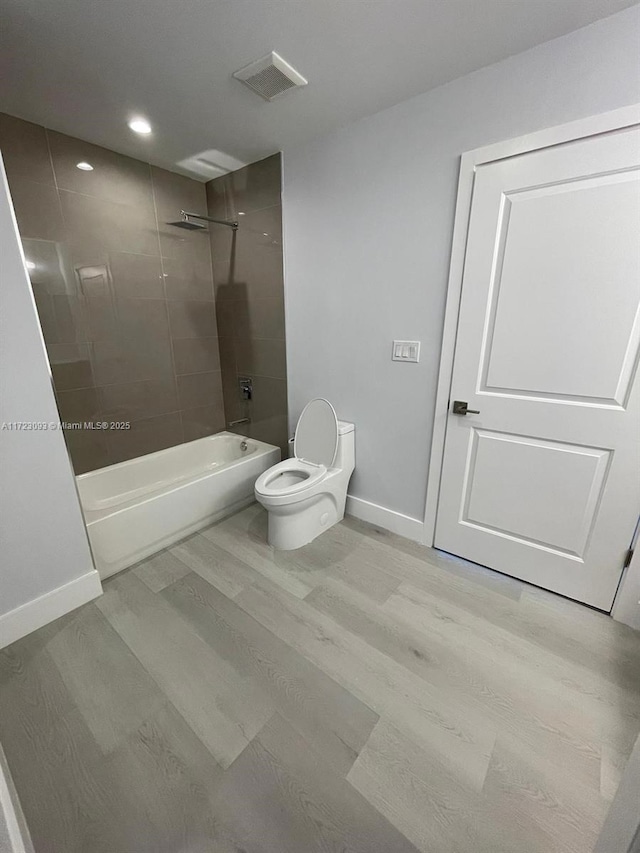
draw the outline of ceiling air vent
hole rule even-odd
[[[271,52],[269,55],[246,66],[233,74],[234,77],[242,82],[267,101],[270,101],[281,95],[290,89],[307,85],[307,80],[275,52]]]

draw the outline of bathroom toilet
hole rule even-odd
[[[338,420],[332,405],[326,399],[318,398],[308,403],[301,414],[296,427],[294,443],[294,457],[277,463],[259,477],[255,485],[255,498],[268,512],[268,543],[279,550],[290,550],[302,547],[343,518],[349,481],[355,466],[355,424]]]

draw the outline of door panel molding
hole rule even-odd
[[[622,323],[613,342],[608,328],[596,320],[595,327],[584,328],[582,336],[583,353],[574,357],[583,364],[594,348],[594,337],[601,337],[596,349],[598,363],[586,364],[586,368],[605,370],[599,381],[599,395],[588,395],[585,387],[576,387],[574,378],[553,376],[554,389],[549,388],[550,376],[540,377],[540,362],[530,334],[547,319],[531,315],[532,306],[527,300],[527,291],[542,289],[549,273],[549,264],[570,263],[569,257],[558,257],[557,210],[554,218],[544,204],[550,198],[557,198],[558,193],[538,193],[539,186],[523,192],[520,196],[513,192],[501,194],[491,269],[486,316],[482,338],[476,390],[478,394],[497,392],[504,396],[579,404],[583,402],[624,410],[633,380],[640,338],[640,300],[633,300],[620,312]],[[597,226],[607,230],[601,237],[606,244],[619,238],[620,228],[615,219],[615,208],[620,202],[620,189],[632,196],[637,190],[638,168],[625,171],[625,180],[605,181],[588,178],[563,182],[562,186],[572,195],[577,191],[583,203],[583,221],[569,225],[569,216],[560,220],[565,242],[589,229],[601,213],[600,191],[605,190],[605,198],[612,210],[608,221]],[[594,234],[591,254],[584,258],[584,273],[600,266],[603,277],[607,275],[606,260],[600,261],[598,235]],[[561,312],[565,302],[579,299],[580,294],[559,293],[553,287],[543,295],[546,303],[553,300]],[[523,241],[540,227],[540,220],[545,220],[543,241],[528,246],[529,258],[518,257]],[[529,369],[514,371],[514,366],[521,363],[525,358]],[[553,340],[556,349],[564,348],[564,337]],[[602,309],[614,295],[604,291]],[[601,364],[603,352],[608,354],[606,367]],[[525,204],[535,199],[533,209]],[[637,228],[637,224],[630,223],[629,230]],[[601,313],[595,307],[594,318]]]
[[[535,548],[556,553],[580,563],[588,546],[601,497],[606,483],[612,455],[609,449],[591,447],[530,436],[473,427],[470,432],[469,448],[464,476],[459,523]],[[540,451],[554,455],[554,465],[547,473],[539,463],[524,471],[511,470],[512,481],[496,483],[492,478],[490,464],[487,476],[489,488],[496,492],[493,503],[497,504],[502,489],[507,491],[502,509],[514,509],[513,493],[521,494],[532,488],[532,474],[540,479],[546,476],[546,481],[537,484],[547,490],[551,489],[555,492],[567,473],[562,461],[583,466],[583,504],[581,518],[562,516],[557,507],[549,507],[550,514],[556,518],[556,541],[552,542],[540,535],[536,536],[531,528],[533,518],[525,511],[519,510],[522,528],[518,533],[512,521],[510,531],[498,524],[499,505],[494,507],[494,518],[488,518],[485,509],[484,518],[479,517],[477,508],[483,501],[474,500],[473,491],[483,488],[478,476],[479,457],[483,440],[487,442],[503,442],[525,446],[540,455]],[[565,500],[563,507],[565,511],[570,508]],[[480,465],[487,462],[481,458]]]

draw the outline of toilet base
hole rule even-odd
[[[339,508],[332,495],[324,494],[317,496],[310,500],[308,506],[302,507],[298,504],[269,508],[268,513],[268,541],[270,545],[279,550],[292,550],[300,548],[309,543],[344,517],[344,500]]]

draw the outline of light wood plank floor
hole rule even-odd
[[[640,726],[640,635],[584,607],[349,519],[298,552],[274,552],[266,543],[266,515],[256,504],[107,581],[103,597],[0,652],[0,734],[38,853],[535,853],[590,853]]]

